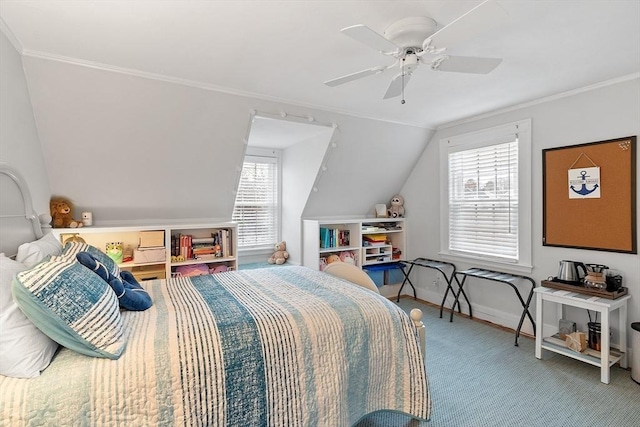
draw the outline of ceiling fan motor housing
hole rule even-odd
[[[385,38],[391,41],[397,45],[405,48],[412,47],[421,48],[423,41],[435,32],[437,24],[433,19],[426,17],[408,17],[395,22],[387,27],[384,33]]]
[[[400,60],[399,66],[405,74],[410,74],[418,67],[419,63],[419,57],[412,51],[407,51],[405,56]]]

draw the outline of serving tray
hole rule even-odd
[[[610,299],[616,299],[625,295],[628,293],[628,288],[624,287],[620,288],[618,291],[610,292],[605,289],[589,288],[582,286],[572,285],[560,282],[542,280],[541,282],[542,286],[549,288],[571,291],[572,292],[605,298]]]

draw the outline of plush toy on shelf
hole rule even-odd
[[[356,263],[356,257],[354,252],[350,251],[342,251],[339,256],[340,260],[341,261],[346,263],[349,264],[355,265]]]
[[[397,194],[391,200],[390,207],[388,210],[388,218],[399,218],[404,217],[404,200],[401,195]]]
[[[268,260],[268,264],[284,264],[289,257],[289,253],[286,250],[286,241],[281,241],[275,245],[275,251]]]
[[[328,265],[334,262],[340,262],[341,260],[339,255],[335,254],[331,254],[326,257],[326,264]]]
[[[50,210],[52,218],[52,228],[78,228],[83,226],[83,222],[74,219],[71,212],[73,207],[71,203],[68,199],[60,197],[52,197],[50,201]]]

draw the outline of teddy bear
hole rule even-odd
[[[275,251],[268,260],[268,264],[283,264],[289,258],[289,254],[286,250],[286,241],[281,241],[275,245]]]
[[[388,217],[393,218],[399,218],[404,216],[404,210],[403,203],[404,205],[404,200],[402,196],[396,193],[391,200],[390,205],[391,205],[388,211]]]
[[[339,255],[335,254],[331,254],[326,257],[326,264],[328,265],[334,262],[340,262],[341,260]]]
[[[72,216],[72,205],[69,200],[61,197],[52,197],[50,201],[50,210],[52,218],[52,224],[53,228],[78,228],[83,226],[82,221],[75,220]]]

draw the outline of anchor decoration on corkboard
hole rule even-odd
[[[569,196],[570,199],[592,198],[600,198],[600,169],[585,153],[581,153],[570,167],[568,174]],[[584,156],[592,163],[593,167],[572,169],[573,166]]]

